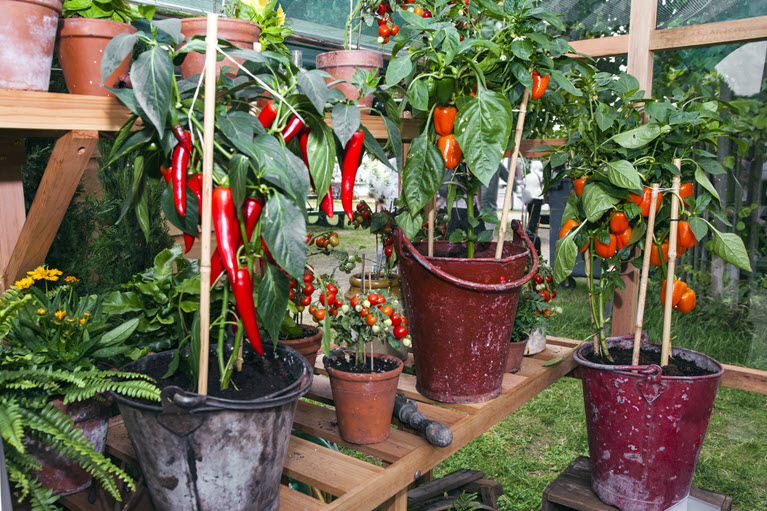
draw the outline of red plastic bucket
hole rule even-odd
[[[486,401],[499,396],[521,287],[536,274],[538,266],[537,253],[518,221],[513,221],[514,241],[505,243],[501,259],[494,259],[495,243],[478,244],[473,259],[459,257],[466,252],[466,245],[440,241],[434,242],[434,257],[425,256],[426,242],[414,247],[399,229],[395,245],[400,265],[402,295],[407,314],[408,328],[412,336],[418,391],[427,398],[450,403],[469,403]],[[534,257],[530,273],[524,274],[528,253]]]
[[[592,488],[603,502],[625,511],[663,511],[688,496],[703,439],[706,431],[723,370],[722,365],[708,356],[682,348],[673,348],[672,357],[685,359],[713,373],[705,376],[683,377],[663,376],[660,366],[616,366],[596,364],[585,359],[585,355],[592,352],[593,344],[581,345],[574,353],[575,360],[582,365],[582,380],[589,447],[592,466]],[[631,350],[633,339],[608,339],[608,346],[618,345]],[[642,343],[642,351],[660,352],[660,344]]]

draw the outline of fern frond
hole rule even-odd
[[[152,383],[145,381],[130,380],[122,381],[97,380],[88,385],[83,388],[76,388],[65,390],[63,402],[66,403],[79,401],[87,399],[95,395],[106,392],[113,392],[133,398],[159,401],[160,397],[160,390]]]
[[[20,452],[25,452],[25,448],[23,443],[24,435],[23,422],[18,403],[14,399],[0,398],[0,432],[4,441]]]
[[[58,511],[58,507],[54,505],[59,497],[51,495],[53,491],[42,487],[37,478],[30,478],[28,474],[28,470],[21,469],[15,464],[13,458],[6,459],[6,467],[9,481],[17,488],[19,496],[19,501],[22,502],[29,497],[32,510],[51,511]],[[39,464],[35,469],[40,469]]]

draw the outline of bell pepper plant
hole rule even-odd
[[[246,50],[223,44],[218,51],[246,60],[242,67],[229,60],[238,71],[235,79],[222,75],[216,83],[216,101],[212,209],[217,248],[211,259],[211,283],[225,283],[224,307],[211,326],[219,328],[218,347],[221,384],[225,388],[238,352],[224,358],[224,327],[237,323],[237,348],[245,335],[255,351],[263,355],[261,336],[266,335],[276,343],[290,295],[290,279],[302,278],[306,263],[306,197],[313,182],[321,205],[327,196],[336,157],[344,164],[344,179],[355,171],[364,148],[389,164],[383,149],[361,123],[357,105],[330,92],[321,72],[297,69],[285,53]],[[130,66],[133,88],[112,90],[133,112],[116,139],[108,160],[134,155],[133,192],[126,203],[135,207],[139,220],[147,218],[146,191],[149,182],[164,179],[161,167],[169,168],[170,183],[160,199],[165,218],[192,239],[197,237],[202,203],[197,191],[202,169],[203,95],[197,75],[186,81],[177,81],[172,68],[190,51],[204,51],[204,40],[198,37],[185,42],[177,19],[141,24],[136,34],[120,34],[109,43],[103,59],[102,73],[105,77],[140,41],[145,49]],[[399,131],[395,122],[389,122],[390,132]],[[324,123],[327,113],[332,119],[333,128]],[[253,107],[257,101],[263,105],[253,115]]]
[[[603,311],[616,288],[625,288],[619,269],[629,261],[642,268],[642,251],[651,250],[650,263],[658,268],[654,275],[661,281],[671,277],[667,275],[673,176],[681,175],[677,245],[677,256],[711,233],[712,239],[707,248],[726,261],[750,272],[749,259],[741,240],[736,234],[718,231],[709,218],[724,220],[719,196],[709,177],[725,172],[714,153],[705,148],[716,146],[717,138],[730,136],[734,131],[719,113],[728,105],[715,100],[678,94],[669,100],[645,97],[636,78],[624,73],[617,77],[601,72],[584,63],[572,81],[582,94],[566,96],[567,105],[574,116],[566,144],[557,148],[544,146],[539,149],[554,151],[544,170],[545,190],[566,177],[573,181],[574,191],[568,198],[556,247],[553,277],[559,283],[570,275],[580,252],[586,263],[595,353],[606,355],[605,327],[609,322]],[[675,280],[672,301],[677,311],[688,312],[695,307],[695,293],[683,282]],[[660,184],[651,246],[645,246],[652,183]],[[599,277],[594,277],[591,268],[600,268]],[[681,170],[673,164],[676,159],[681,159]]]

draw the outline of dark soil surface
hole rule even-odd
[[[297,340],[306,338],[311,337],[317,334],[317,331],[314,329],[310,329],[303,325],[299,325],[302,331],[301,335],[295,336],[290,336],[286,335],[281,332],[279,335],[279,341],[288,340]]]
[[[215,352],[210,353],[208,395],[219,398],[238,400],[251,400],[271,394],[285,387],[297,379],[281,359],[276,358],[274,354],[267,352],[264,358],[258,356],[255,352],[246,350],[244,354],[244,361],[241,372],[233,371],[229,387],[226,391],[219,388],[220,374]],[[161,379],[168,369],[166,362],[162,361],[147,368],[146,374],[155,379],[161,389],[170,386],[176,386],[187,391],[192,391],[196,385],[189,376],[179,368],[173,376],[167,379]]]
[[[671,358],[668,365],[662,367],[663,376],[679,376],[683,377],[702,376],[713,374],[716,372],[698,366],[693,362],[679,357]],[[627,349],[617,346],[613,346],[609,348],[609,352],[613,359],[612,362],[606,358],[594,356],[593,352],[587,354],[586,359],[594,363],[608,365],[632,365],[633,349]],[[640,352],[639,365],[660,365],[660,352],[649,352],[644,350]]]
[[[336,370],[352,373],[364,373],[366,374],[387,372],[398,368],[398,362],[387,360],[376,359],[371,370],[371,357],[366,356],[364,364],[358,364],[356,354],[347,352],[346,357],[339,357],[327,364],[330,367]]]

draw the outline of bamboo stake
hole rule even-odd
[[[366,257],[364,253],[363,253],[361,259],[362,257],[361,268],[361,293],[365,293],[365,280],[366,282],[365,265]]]
[[[212,219],[211,210],[213,155],[213,144],[215,120],[216,47],[217,43],[217,16],[210,12],[207,16],[205,77],[204,124],[203,145],[203,171],[201,243],[201,277],[200,316],[201,340],[199,362],[198,393],[207,396],[208,380],[210,319],[210,287],[211,227]]]
[[[583,256],[585,267],[585,272],[590,284],[593,278],[593,274],[592,261],[590,251],[590,247],[587,250],[583,252]],[[601,337],[601,333],[597,333],[592,340],[593,346],[593,352],[595,356],[601,356],[601,346],[600,341]],[[592,322],[592,325],[596,325],[597,323],[593,306],[593,296],[589,290],[589,309]],[[589,285],[590,289],[591,285]]]
[[[428,251],[427,253],[428,257],[433,257],[434,241],[435,216],[436,210],[436,196],[429,201],[428,206],[427,214],[428,220]]]
[[[515,142],[509,170],[509,176],[513,176],[516,167],[527,108],[529,97],[529,90],[525,89],[522,100],[515,134]],[[511,204],[513,186],[511,186],[507,183],[505,194],[501,220],[495,258],[500,260],[502,253],[507,226],[509,212]]]
[[[661,355],[661,367],[668,365],[671,350],[670,329],[671,331],[672,299],[674,280],[675,262],[677,254],[677,240],[679,199],[678,195],[680,186],[681,177],[677,175],[673,177],[672,186],[672,194],[669,241],[667,274],[666,279],[664,316],[663,333]],[[675,159],[674,164],[678,169],[681,165],[681,159]]]
[[[659,184],[656,183],[652,185],[652,189],[645,244],[645,250],[643,258],[642,274],[640,284],[635,330],[632,361],[632,365],[638,365],[639,361],[641,336],[649,273],[652,244]]]

